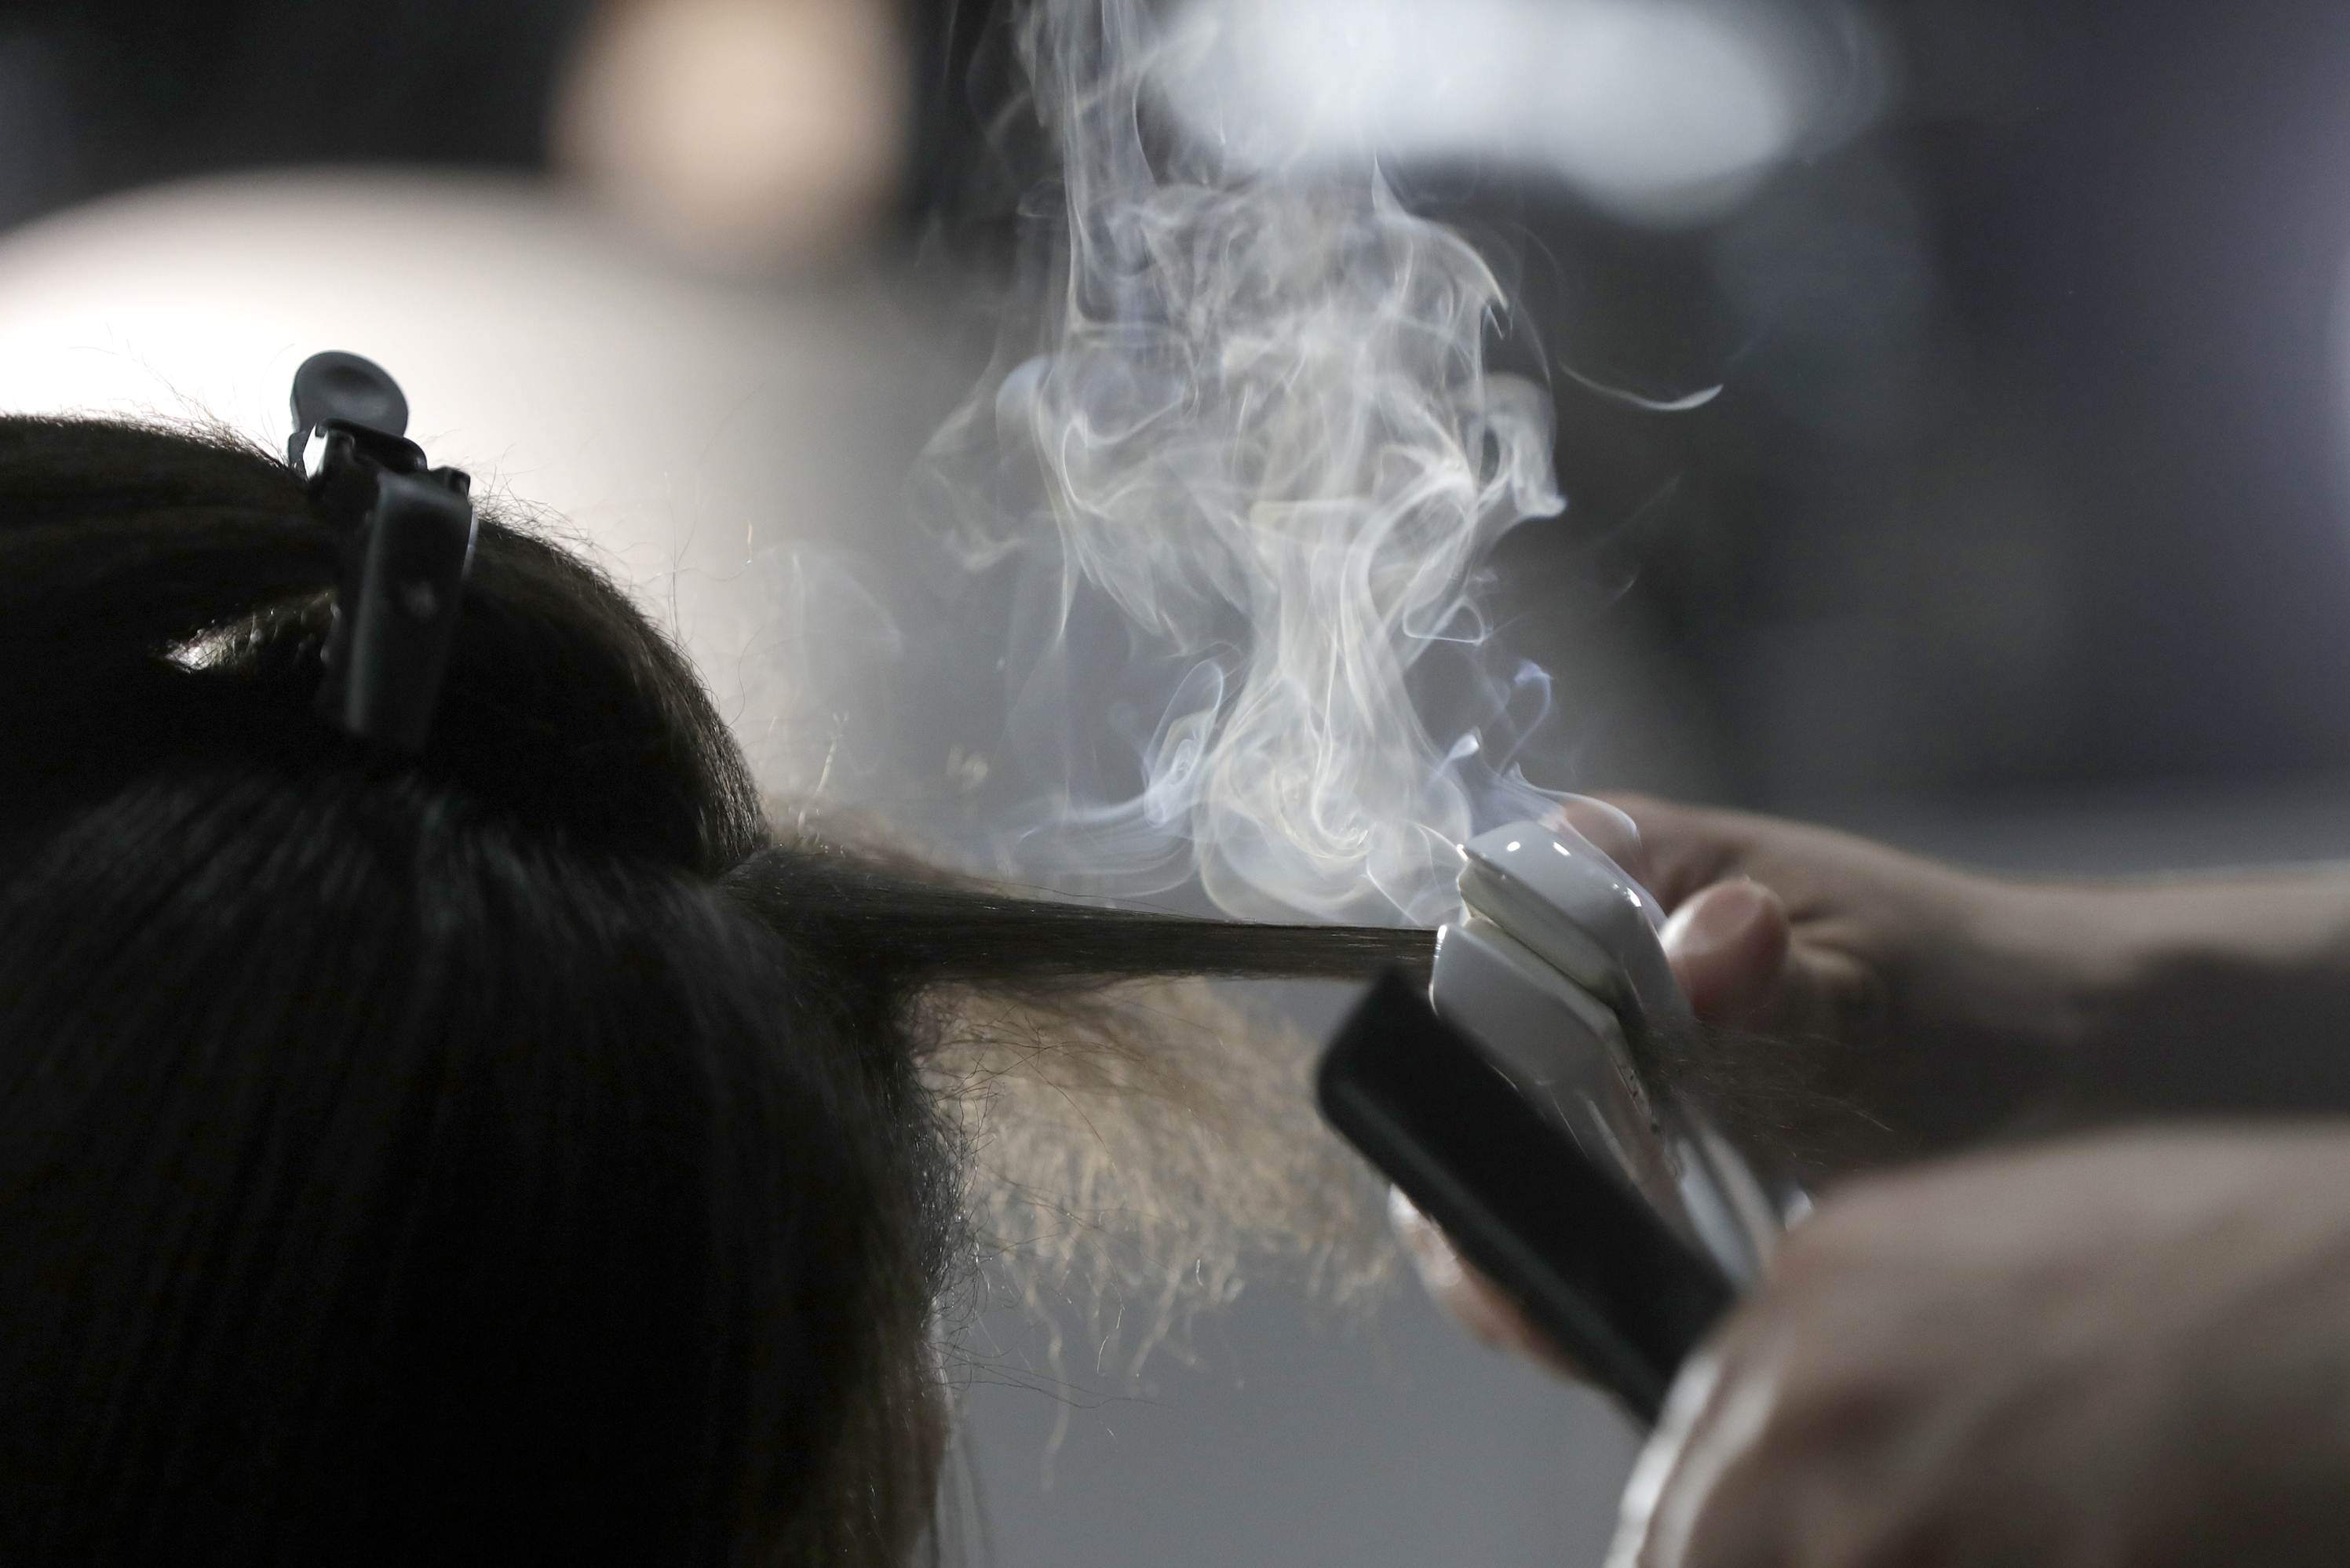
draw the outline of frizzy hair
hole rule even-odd
[[[380,754],[312,715],[338,537],[281,462],[214,433],[74,419],[0,419],[0,704],[10,745],[0,784],[0,1559],[97,1563],[493,1561],[873,1565],[900,1563],[924,1540],[937,1445],[924,1335],[958,1241],[959,1153],[922,1074],[928,999],[948,992],[1044,1002],[1154,975],[1355,975],[1428,959],[1428,933],[1255,926],[1080,907],[976,886],[886,856],[771,836],[743,760],[682,656],[592,566],[530,529],[484,515],[435,730],[418,758]]]

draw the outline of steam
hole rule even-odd
[[[1485,670],[1482,558],[1505,529],[1561,509],[1549,462],[1550,406],[1539,388],[1485,369],[1485,333],[1505,301],[1493,272],[1461,237],[1400,207],[1371,160],[1230,162],[1159,100],[1169,48],[1139,0],[1042,0],[1024,36],[1039,113],[1059,146],[1063,226],[1035,352],[1006,361],[934,439],[927,457],[941,535],[964,566],[1020,574],[1004,757],[1025,781],[1002,854],[1024,874],[1066,888],[1129,895],[1167,889],[1195,875],[1216,906],[1240,918],[1436,923],[1452,909],[1461,840],[1545,804],[1508,757],[1525,714],[1488,733],[1510,704],[1547,706],[1540,672]],[[1413,701],[1437,649],[1470,654],[1465,722],[1435,724]]]

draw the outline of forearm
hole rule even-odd
[[[2070,933],[2054,939],[2071,948],[2082,984],[2073,1001],[2065,1093],[2085,1108],[2172,1113],[2215,1111],[2350,1111],[2350,865],[2293,871],[2164,878],[2068,889],[2042,889],[2042,920],[2068,922]]]
[[[1851,1116],[1825,1118],[1817,1163],[1851,1169],[1962,1147],[2036,1116],[2061,1121],[2206,1112],[2350,1112],[2350,864],[2273,872],[2069,883],[1976,874],[1829,830],[1743,814],[1630,799],[1651,885],[1676,912],[1669,938],[1677,970],[1706,1022],[1771,1037],[1815,1103],[1840,1104]],[[1767,893],[1737,895],[1743,879]]]

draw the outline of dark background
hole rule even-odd
[[[1561,213],[1552,250],[1580,307],[1543,311],[1565,351],[1599,379],[1665,391],[1723,381],[1716,404],[1672,419],[1628,413],[1561,386],[1561,469],[1587,514],[1636,521],[1623,548],[1645,571],[1634,612],[1652,616],[1716,709],[1732,793],[1783,806],[1844,797],[2230,778],[2339,765],[2350,742],[2350,575],[2345,576],[2336,296],[2350,243],[2350,12],[2312,4],[1936,4],[1877,6],[1906,80],[1876,130],[1781,177],[1755,203],[1707,233],[1641,238]]]
[[[1515,640],[1561,661],[1551,628],[1597,617],[1654,653],[1699,754],[1676,782],[1695,791],[1796,811],[1857,800],[2239,780],[2350,763],[2350,564],[2345,561],[2336,295],[2350,244],[2350,9],[2305,1],[1884,0],[1868,9],[1898,71],[1890,106],[1863,135],[1781,171],[1753,202],[1702,229],[1657,234],[1618,224],[1536,174],[1402,169],[1406,196],[1478,234],[1515,280],[1523,311],[1503,359],[1666,397],[1721,381],[1716,401],[1681,415],[1636,412],[1558,378],[1559,464],[1571,511],[1505,540],[1499,560]],[[589,8],[579,0],[454,0],[367,6],[68,4],[0,8],[0,225],[136,184],[205,171],[339,161],[536,166],[557,72]],[[983,132],[1001,109],[1003,54],[982,6],[925,5],[909,13],[920,124],[898,248],[984,250],[1026,173]],[[1549,784],[1610,784],[1573,774],[1589,735],[1553,735]]]

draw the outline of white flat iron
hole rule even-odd
[[[1524,821],[1482,834],[1463,846],[1469,861],[1458,882],[1466,915],[1439,932],[1430,1002],[1546,1122],[1568,1135],[1589,1160],[1617,1176],[1675,1235],[1710,1258],[1741,1289],[1752,1286],[1778,1236],[1809,1205],[1799,1189],[1769,1182],[1700,1110],[1642,1075],[1639,1064],[1659,1031],[1693,1029],[1693,1020],[1659,940],[1665,916],[1654,898],[1600,850],[1565,825]]]

